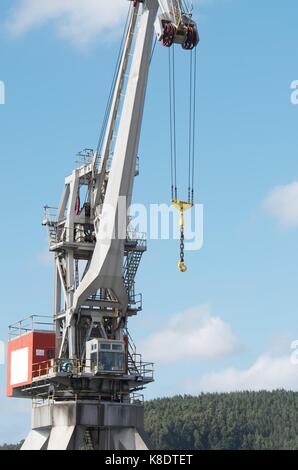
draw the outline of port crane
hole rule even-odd
[[[78,154],[78,165],[70,175],[66,177],[60,204],[57,211],[46,205],[43,224],[49,229],[49,248],[55,259],[54,294],[54,332],[41,329],[46,320],[31,317],[31,327],[24,321],[10,327],[11,337],[9,344],[8,396],[33,398],[33,419],[32,428],[22,449],[147,449],[147,442],[143,430],[143,404],[138,393],[153,380],[153,364],[144,362],[136,350],[127,328],[128,319],[142,310],[142,297],[135,292],[135,276],[146,245],[146,234],[138,234],[132,226],[127,210],[131,203],[134,179],[138,172],[138,150],[149,69],[153,49],[154,28],[159,42],[169,49],[176,44],[189,51],[196,47],[199,41],[198,31],[188,2],[179,0],[129,0],[130,4],[123,38],[97,150],[86,149]],[[172,184],[172,200],[181,213],[181,236],[183,237],[184,211],[193,205],[193,194],[189,187],[189,198],[187,202],[177,200],[176,180]],[[180,271],[186,270],[182,251],[179,266]]]

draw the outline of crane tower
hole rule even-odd
[[[10,339],[8,348],[7,395],[32,399],[32,429],[24,443],[23,449],[147,449],[148,445],[143,428],[143,401],[140,393],[153,379],[153,364],[145,362],[137,352],[128,330],[128,319],[142,310],[142,295],[135,292],[135,276],[143,254],[146,250],[146,236],[136,232],[131,225],[127,210],[131,203],[134,179],[138,172],[137,154],[155,26],[157,38],[165,47],[171,47],[175,42],[187,50],[193,49],[199,41],[196,25],[190,12],[185,9],[185,2],[178,0],[131,0],[129,7],[127,22],[98,150],[86,149],[78,154],[78,164],[72,173],[66,177],[59,207],[55,209],[46,206],[43,224],[47,227],[49,235],[49,248],[54,257],[55,266],[54,285],[54,318],[33,316],[10,326]]]

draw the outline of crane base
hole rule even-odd
[[[34,405],[32,411],[32,428],[23,445],[21,450],[147,450],[149,446],[144,430],[144,410],[143,405],[116,403],[106,403],[95,401],[63,401],[43,404],[38,406]]]

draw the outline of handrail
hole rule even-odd
[[[42,331],[50,331],[48,332],[54,331],[54,326],[53,317],[44,315],[31,315],[13,324],[9,325],[9,339],[19,336],[26,333],[30,331],[35,331],[37,330],[36,326],[42,326]],[[45,321],[46,318],[49,321]]]
[[[82,374],[89,373],[94,373],[94,368],[92,365],[91,360],[83,359],[85,360],[71,359],[50,359],[32,364],[32,374],[33,378],[43,378],[55,374],[61,374],[81,376]],[[135,353],[132,357],[138,357],[138,361],[134,362],[135,370],[133,374],[131,369],[129,375],[135,375],[147,378],[153,378],[154,369],[153,368],[154,364],[148,362],[144,363],[141,359],[141,355]],[[114,373],[118,375],[122,371],[116,371],[112,372],[102,370],[101,374],[109,374]]]
[[[63,400],[79,401],[83,398],[84,399],[88,398],[97,399],[99,403],[102,401],[107,402],[102,395],[90,392],[91,391],[81,391],[79,394],[75,393],[67,398],[63,392],[55,391],[55,393],[49,395],[48,393],[41,393],[33,399],[33,406],[36,407],[42,406],[46,403],[50,404],[63,397]],[[119,392],[111,397],[111,402],[134,404],[140,405],[144,405],[144,395],[140,393],[133,392],[128,395],[127,392]]]

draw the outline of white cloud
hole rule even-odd
[[[264,201],[263,206],[268,213],[274,216],[283,227],[291,227],[298,226],[298,181],[296,181],[287,185],[275,187],[268,195]]]
[[[7,23],[9,31],[14,35],[20,35],[25,33],[32,29],[51,22],[60,36],[79,46],[86,46],[100,36],[101,42],[106,42],[105,34],[109,33],[107,38],[111,39],[111,32],[115,37],[122,33],[123,23],[130,3],[126,0],[21,0],[16,0],[17,5],[13,8]],[[207,4],[213,4],[215,0],[195,0],[195,4],[199,6]],[[199,13],[196,9],[195,13]]]
[[[142,349],[145,356],[159,363],[170,363],[181,360],[187,361],[194,360],[210,360],[224,357],[234,353],[239,350],[240,346],[229,325],[224,322],[220,317],[211,315],[209,305],[204,305],[197,308],[175,315],[170,318],[168,326],[148,337],[142,345]]]
[[[207,373],[197,380],[187,383],[185,392],[189,393],[212,392],[252,391],[265,390],[271,391],[277,389],[283,389],[298,390],[298,366],[293,364],[290,354],[277,357],[269,355],[264,355],[258,358],[254,364],[249,368],[240,370],[232,367],[220,372]]]
[[[104,39],[107,32],[115,32],[117,36],[122,30],[123,26],[122,24],[128,8],[128,2],[124,0],[114,0],[110,1],[104,0],[19,0],[17,5],[12,11],[7,23],[8,28],[11,33],[15,35],[20,35],[25,33],[34,28],[45,24],[51,21],[60,36],[80,46],[86,46],[100,35]]]

